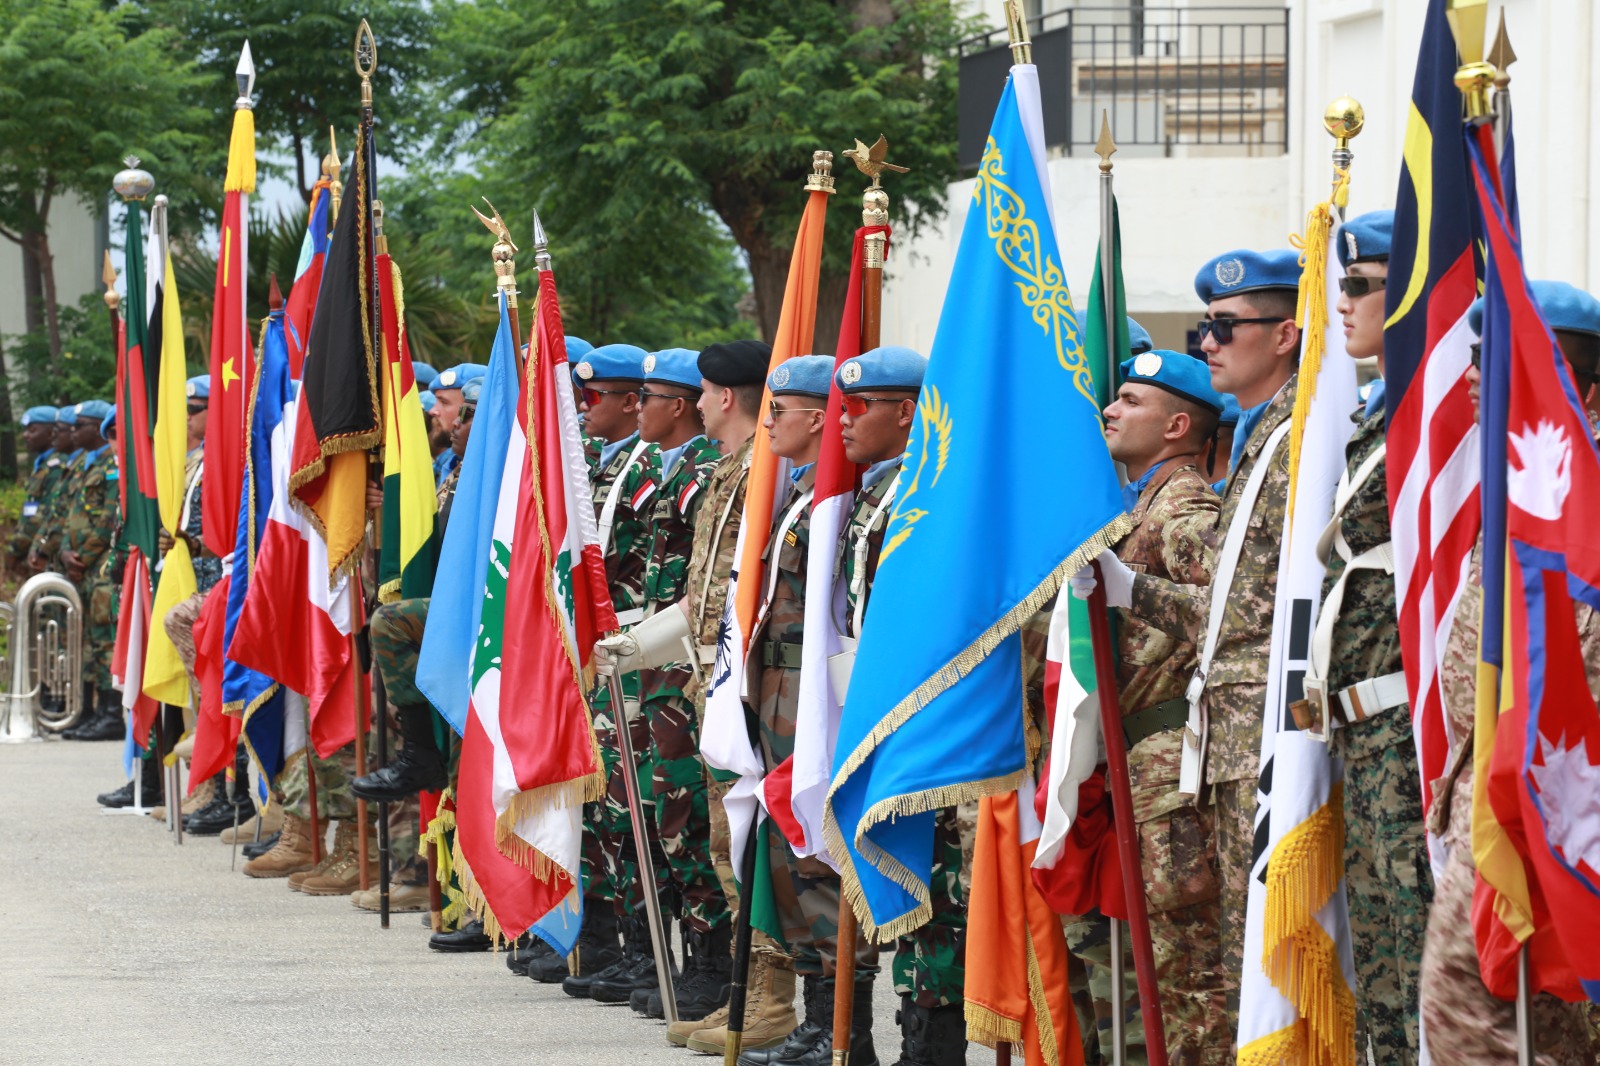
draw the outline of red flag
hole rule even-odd
[[[226,715],[223,710],[222,686],[224,665],[223,639],[230,578],[225,575],[208,593],[194,627],[196,677],[200,684],[200,696],[190,768],[190,791],[200,782],[233,765],[235,751],[243,719],[236,715]]]
[[[206,432],[206,474],[202,481],[202,529],[205,546],[220,558],[234,551],[243,481],[247,383],[254,380],[254,355],[245,308],[247,234],[245,222],[247,195],[237,190],[227,192],[222,221],[213,313],[210,364],[211,394]]]

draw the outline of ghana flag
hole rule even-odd
[[[405,329],[402,273],[386,252],[379,253],[375,267],[379,281],[383,364],[384,457],[383,480],[382,540],[379,563],[379,600],[386,603],[402,598],[427,597],[431,592],[437,558],[436,514],[437,507],[429,443]]]

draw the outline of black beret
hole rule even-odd
[[[737,340],[710,345],[701,351],[698,358],[698,370],[706,380],[724,387],[764,384],[767,375],[772,351],[770,345],[758,340]]]

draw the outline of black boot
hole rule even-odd
[[[210,802],[184,819],[183,831],[199,836],[217,836],[224,830],[249,819],[255,810],[249,796],[249,782],[247,758],[242,747],[236,750],[234,781],[232,785],[233,797],[229,796],[225,777],[220,781]]]
[[[428,946],[434,950],[451,953],[476,952],[487,951],[492,947],[493,941],[485,932],[482,923],[476,920],[472,920],[463,924],[455,931],[435,933],[429,939]]]
[[[281,836],[281,832],[264,837],[258,842],[247,842],[241,846],[241,852],[248,859],[253,859],[265,854],[273,849]]]
[[[351,791],[357,796],[368,801],[397,802],[424,790],[434,791],[442,789],[448,784],[446,763],[434,740],[432,722],[434,713],[429,705],[395,705],[404,745],[387,766],[355,779],[351,784]]]
[[[781,1060],[786,1062],[794,1060],[825,1039],[830,1051],[835,981],[831,978],[809,974],[802,977],[803,1018],[800,1024],[782,1044],[770,1048],[746,1050],[741,1053],[737,1061],[739,1066],[773,1066]]]
[[[872,1035],[872,979],[857,980],[855,987],[849,1055],[850,1066],[878,1066]],[[810,1047],[793,1055],[781,1055],[769,1061],[768,1066],[830,1066],[833,1054],[833,1038],[830,995],[828,1019],[820,1036]]]
[[[624,938],[627,949],[619,962],[596,975],[588,988],[589,998],[602,1003],[629,1003],[633,992],[639,989],[647,990],[657,987],[656,963],[647,920],[643,914],[637,914],[628,920],[624,932]],[[568,978],[562,985],[569,995],[578,995],[569,985],[580,982],[582,978]]]
[[[721,929],[706,933],[690,933],[684,980],[673,987],[679,1020],[698,1020],[716,1011],[728,1002],[731,986],[732,962],[732,923],[727,923]],[[658,990],[650,993],[642,1005],[635,996],[634,1009],[647,1017],[661,1019],[665,1017],[660,994]]]
[[[902,995],[902,1006],[895,1014],[902,1033],[902,1050],[895,1066],[961,1066],[965,1063],[967,1043],[963,1003],[959,1002],[945,1006],[926,1008],[915,1005],[910,995]]]
[[[62,733],[67,739],[91,741],[116,740],[121,741],[126,739],[126,727],[119,693],[114,689],[101,689],[98,694],[98,698],[87,705],[79,724]],[[86,697],[93,691],[86,687]]]
[[[527,968],[527,976],[540,983],[563,983],[572,976],[583,979],[581,998],[588,998],[588,987],[597,974],[623,959],[623,951],[619,943],[618,923],[610,901],[596,900],[586,906],[583,928],[574,949],[573,965],[569,965],[569,957],[559,955],[547,948],[546,954],[532,959]]]
[[[542,939],[530,930],[511,944],[506,953],[506,965],[511,972],[520,976],[527,976],[529,966],[534,960],[553,954],[553,950]]]
[[[140,801],[143,806],[152,807],[162,803],[162,775],[157,761],[153,757],[139,760]],[[97,796],[97,802],[103,806],[116,809],[134,806],[134,783],[130,780],[117,789]]]

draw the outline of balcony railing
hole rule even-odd
[[[1107,112],[1119,148],[1138,155],[1170,155],[1180,146],[1186,154],[1277,155],[1287,152],[1289,9],[1257,6],[1148,7],[1136,0],[1130,6],[1069,8],[1030,19],[1034,60],[1038,65],[1047,145],[1069,155],[1090,152],[1099,135],[1101,111]],[[1003,28],[962,42],[959,52],[959,158],[963,168],[976,169],[1012,58]]]

